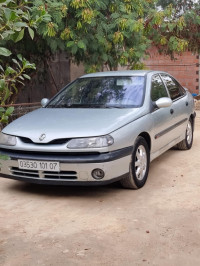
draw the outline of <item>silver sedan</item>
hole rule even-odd
[[[120,181],[123,187],[137,189],[143,187],[147,179],[150,161],[156,158],[167,150],[174,146],[182,150],[190,149],[192,145],[195,115],[193,98],[189,91],[181,86],[174,78],[165,72],[153,71],[117,71],[88,74],[79,78],[65,87],[50,100],[42,99],[42,107],[16,120],[4,128],[0,134],[0,153],[5,156],[6,160],[0,160],[1,168],[0,173],[1,177],[42,184],[63,185],[96,185]]]

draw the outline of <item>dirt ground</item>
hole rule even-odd
[[[125,190],[114,184],[102,187],[56,187],[32,185],[1,178],[0,183],[0,266],[8,266],[65,265],[69,266],[73,265],[124,265],[163,265],[180,265],[189,266],[200,265],[200,141],[200,111],[197,111],[196,125],[193,148],[189,151],[170,150],[151,163],[149,177],[145,187],[139,190]]]

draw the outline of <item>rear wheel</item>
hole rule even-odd
[[[143,187],[147,179],[149,170],[150,154],[148,145],[144,138],[139,136],[136,140],[134,146],[132,157],[130,164],[130,167],[129,176],[125,178],[120,181],[123,187],[126,188],[137,189]]]
[[[191,148],[193,143],[193,124],[191,119],[189,119],[188,122],[185,134],[185,139],[181,141],[181,142],[177,144],[177,148],[180,150],[187,150]]]

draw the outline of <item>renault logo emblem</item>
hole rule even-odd
[[[39,138],[40,141],[43,141],[46,137],[45,133],[44,135],[43,133]]]

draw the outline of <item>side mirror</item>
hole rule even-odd
[[[161,97],[163,98],[158,99],[155,103],[158,108],[162,108],[169,107],[172,105],[172,100],[170,98],[166,97]]]
[[[41,100],[41,104],[43,108],[44,107],[48,104],[49,100],[50,99],[44,98]]]

